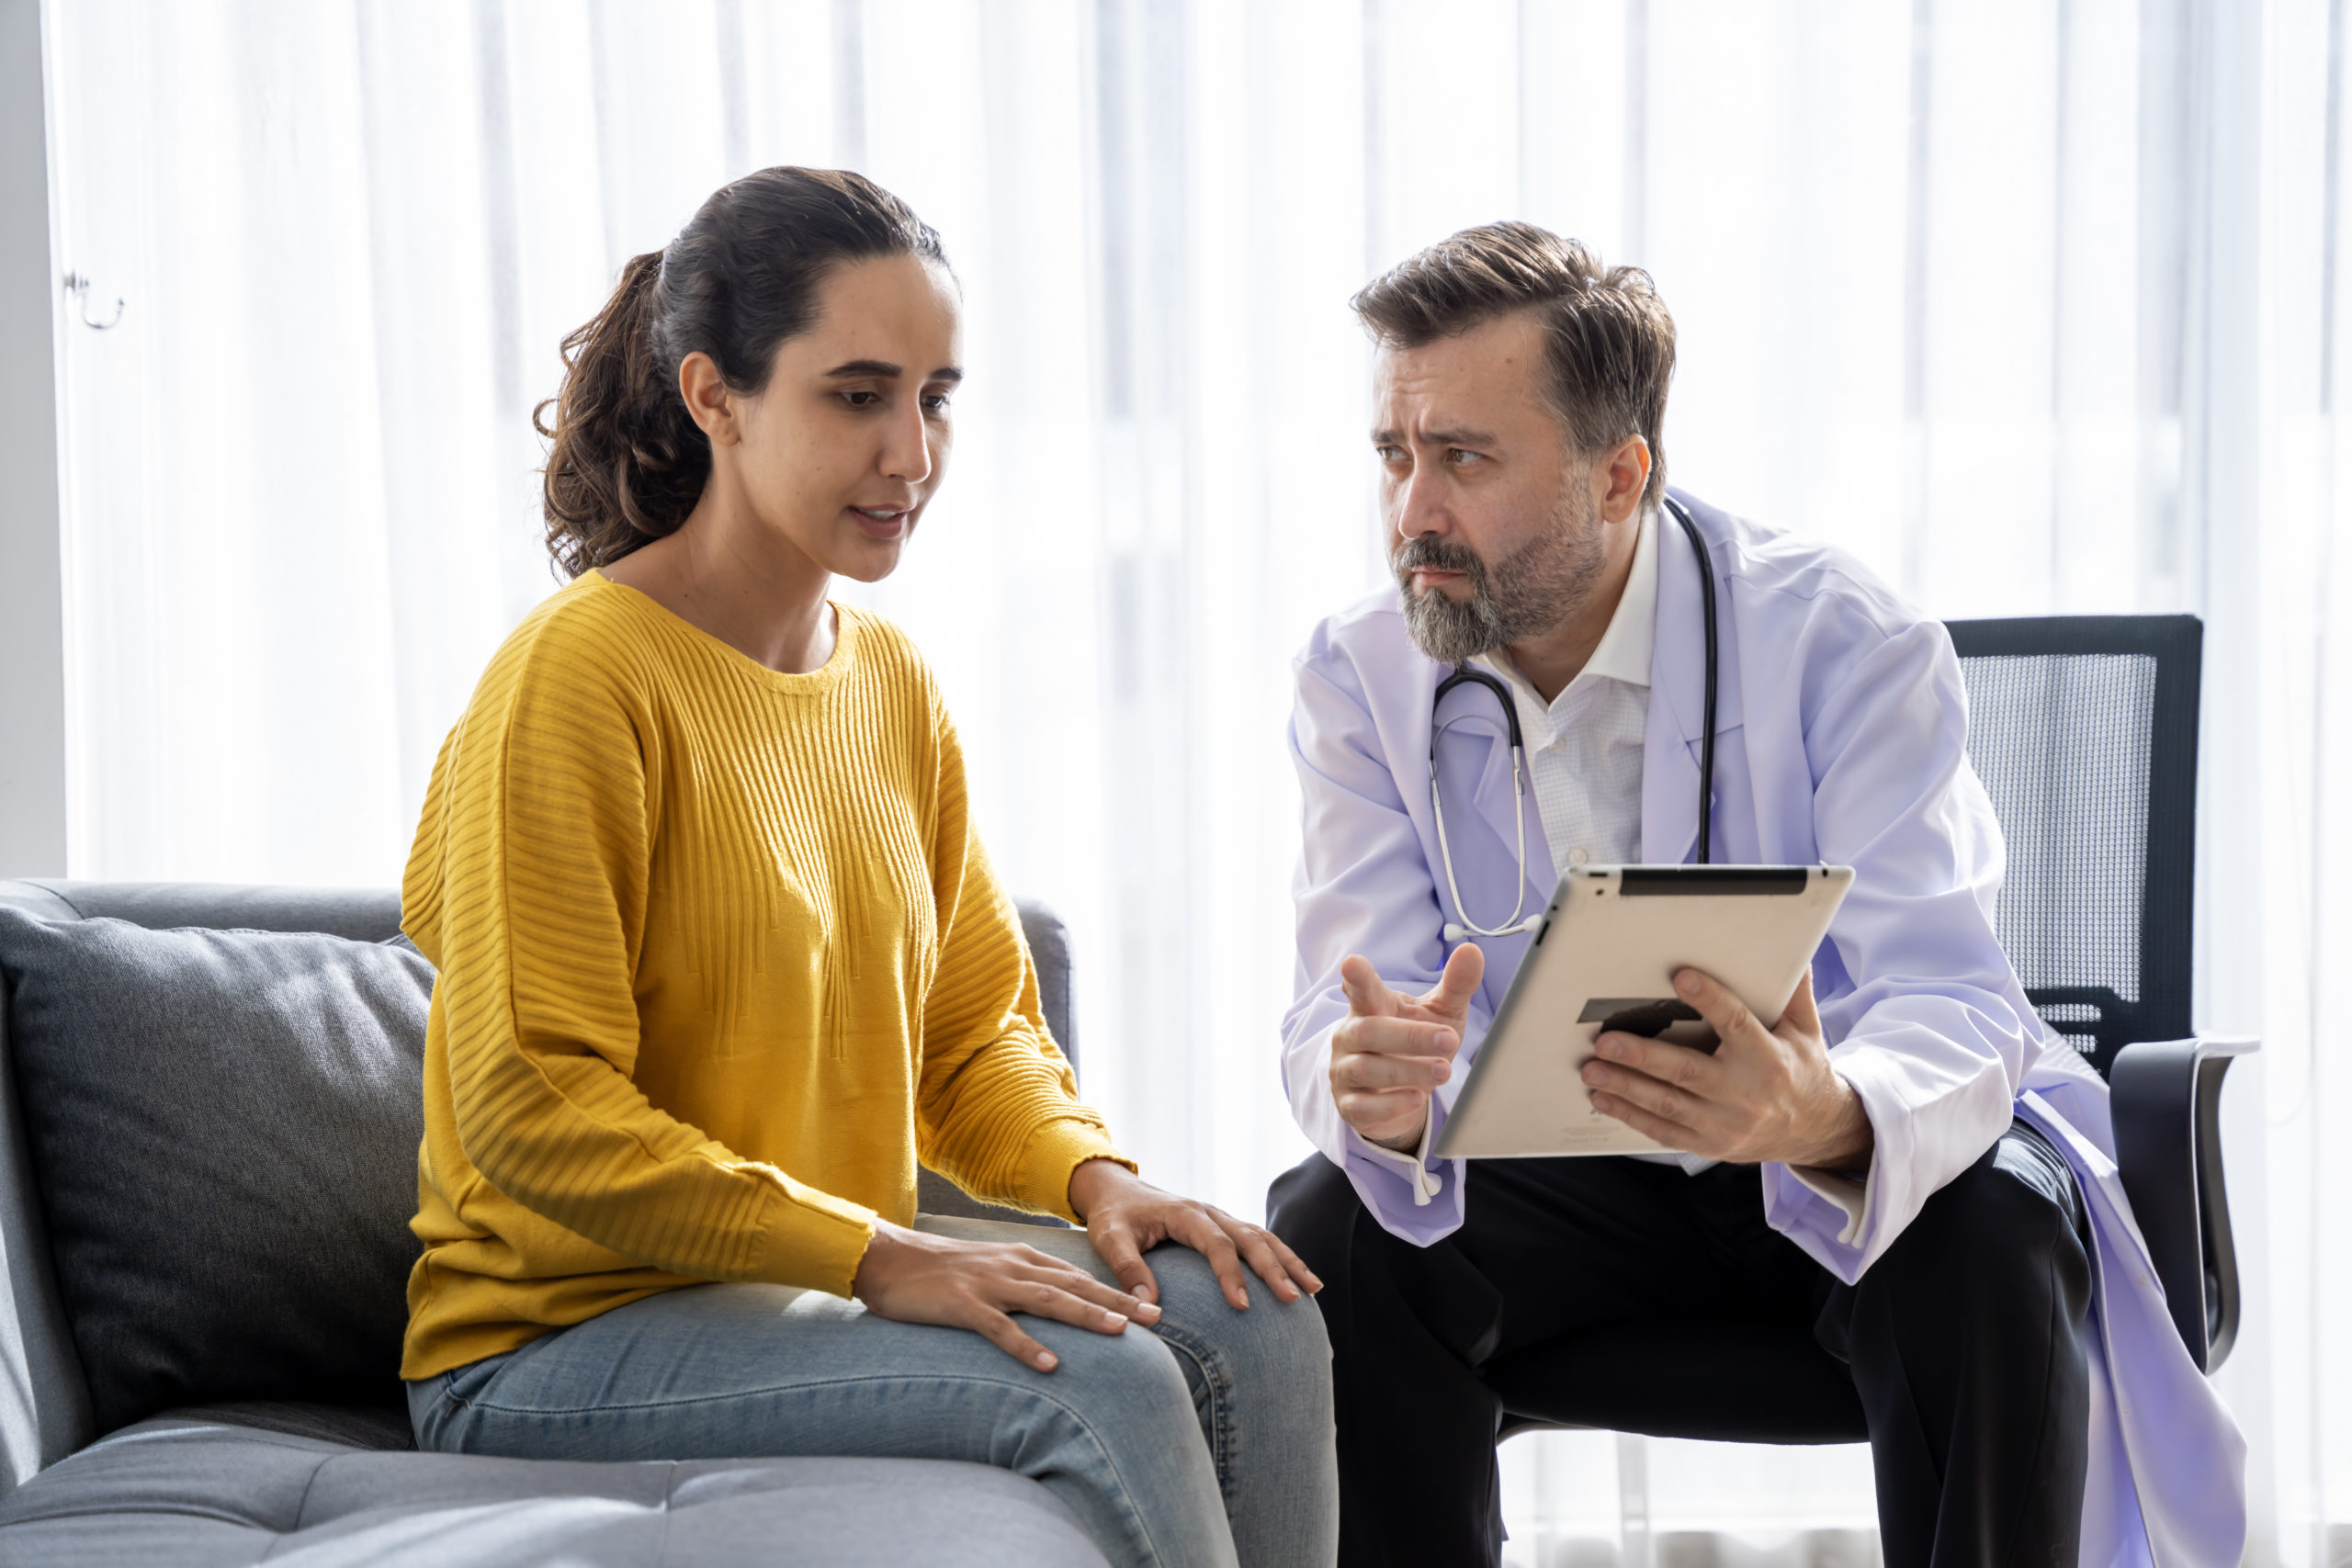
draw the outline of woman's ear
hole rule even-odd
[[[737,424],[737,398],[712,359],[706,352],[696,351],[686,355],[679,367],[679,391],[690,414],[714,446],[736,445],[741,438]]]

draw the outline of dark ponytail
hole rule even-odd
[[[537,406],[533,423],[550,442],[544,490],[548,548],[571,577],[609,563],[680,527],[698,502],[712,462],[707,440],[692,418],[678,389],[678,366],[694,351],[708,354],[730,389],[753,395],[765,388],[776,346],[812,324],[820,282],[840,265],[879,256],[910,254],[946,265],[939,238],[903,201],[854,173],[776,166],[745,176],[714,193],[664,250],[632,258],[603,310],[563,340],[564,378],[557,396]]]

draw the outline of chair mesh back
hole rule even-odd
[[[2004,829],[2009,870],[1997,909],[1997,936],[2029,988],[2105,988],[2127,1004],[2140,1001],[2140,922],[2146,858],[2149,741],[2156,671],[2151,657],[1984,657],[1963,663],[1972,722],[1970,755]],[[2090,1003],[2047,1003],[2041,1013],[2079,1048],[2093,1046],[2093,1035],[2065,1027],[2098,1018]]]
[[[1970,704],[1969,757],[1989,795],[2007,843],[2007,872],[1996,912],[1996,932],[2040,1015],[2104,1074],[2121,1044],[2188,1036],[2193,874],[2196,704],[2200,627],[2192,616],[2158,617],[2066,617],[1951,623]]]

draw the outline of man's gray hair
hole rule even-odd
[[[1458,334],[1497,318],[1525,310],[1541,310],[1546,329],[1549,398],[1581,455],[1597,455],[1638,433],[1649,446],[1652,462],[1644,504],[1656,506],[1665,486],[1662,422],[1675,356],[1675,326],[1647,272],[1625,265],[1605,269],[1588,246],[1514,220],[1465,230],[1423,250],[1366,286],[1351,303],[1378,342],[1409,349]]]

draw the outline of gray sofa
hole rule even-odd
[[[406,1256],[421,1111],[412,1111],[428,966],[397,946],[397,894],[231,886],[0,881],[0,1564],[1101,1564],[1102,1560],[1065,1506],[1032,1481],[986,1466],[910,1460],[823,1459],[617,1464],[418,1454],[398,1398],[398,1270]],[[1022,908],[1057,1037],[1071,1043],[1066,932],[1047,910]],[[1004,1216],[924,1173],[925,1211]],[[128,965],[121,996],[74,995],[108,964]],[[242,1001],[221,976],[250,962],[269,980]],[[225,932],[324,933],[268,939]]]

